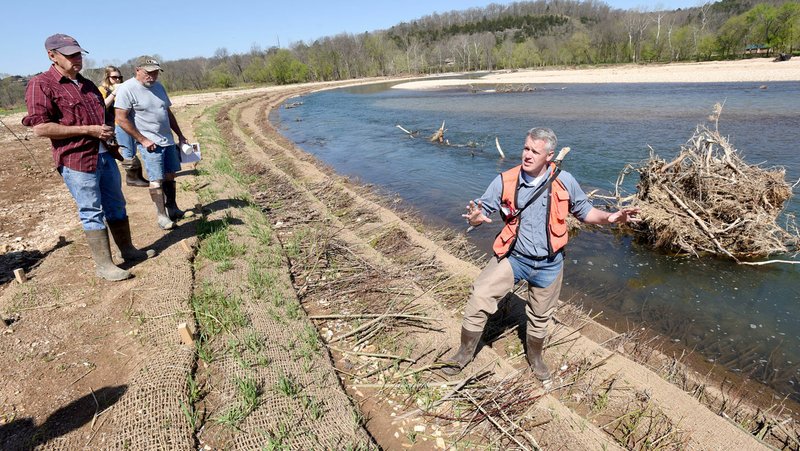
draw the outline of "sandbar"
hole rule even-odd
[[[745,60],[658,64],[631,64],[585,68],[537,69],[492,72],[477,78],[451,78],[418,80],[397,84],[392,88],[417,90],[444,89],[473,85],[529,84],[628,83],[699,83],[752,82],[761,83],[795,81],[800,81],[800,56],[787,61],[775,62],[770,58],[749,59]]]

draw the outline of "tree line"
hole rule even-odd
[[[639,8],[632,10],[613,9],[604,2],[596,0],[537,0],[433,14],[383,30],[358,34],[345,33],[290,45],[288,49],[272,47],[264,50],[255,44],[248,53],[232,54],[222,47],[210,57],[199,57],[164,62],[161,80],[171,92],[226,88],[258,84],[285,84],[312,81],[327,81],[379,76],[419,75],[458,71],[474,71],[558,66],[712,60],[745,57],[748,45],[769,53],[780,52],[791,53],[800,46],[800,1],[723,0],[695,7],[668,11]],[[0,80],[0,108],[18,107],[24,103],[24,89],[29,77],[7,76]],[[102,77],[102,68],[83,70],[85,75],[97,81]],[[128,77],[133,73],[133,60],[120,67]]]

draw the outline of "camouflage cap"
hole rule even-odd
[[[154,57],[144,55],[136,59],[136,67],[142,69],[146,71],[151,72],[156,70],[163,71],[160,66],[160,64]]]

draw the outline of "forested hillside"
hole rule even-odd
[[[540,0],[433,14],[383,30],[360,34],[346,33],[293,44],[287,49],[254,47],[246,54],[232,54],[222,47],[211,56],[165,62],[162,81],[171,91],[234,87],[239,85],[268,83],[281,84],[407,74],[428,74],[452,71],[494,70],[552,66],[685,61],[740,58],[784,52],[791,53],[800,47],[800,1],[724,0],[686,9],[670,10],[639,9],[633,10],[611,9],[604,1]],[[27,77],[9,77],[0,80],[0,109],[22,105]],[[85,75],[99,78],[100,68],[83,70]],[[127,76],[133,73],[129,61],[122,67]]]

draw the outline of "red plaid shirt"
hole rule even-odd
[[[62,74],[52,65],[49,70],[32,78],[28,84],[25,97],[28,113],[22,120],[23,125],[32,126],[51,122],[67,126],[84,125],[103,125],[105,112],[103,99],[96,85],[81,75],[77,75],[77,84]],[[71,169],[83,172],[95,172],[98,159],[99,139],[86,135],[62,139],[51,139],[54,162],[57,167],[65,166]]]

